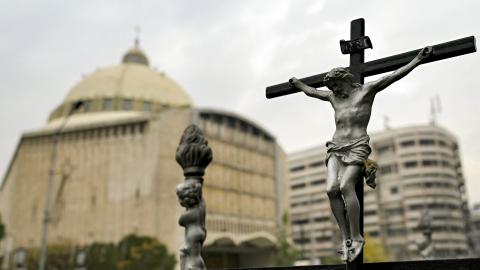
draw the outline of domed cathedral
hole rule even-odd
[[[275,234],[285,205],[285,154],[271,134],[252,121],[228,111],[195,108],[190,96],[172,79],[150,67],[148,58],[137,44],[123,56],[121,65],[100,69],[83,79],[71,89],[61,104],[54,109],[44,127],[23,134],[11,160],[0,189],[0,213],[8,231],[3,244],[8,252],[20,247],[39,247],[41,242],[44,214],[48,191],[49,168],[53,167],[48,242],[53,244],[66,242],[78,245],[87,245],[94,242],[117,242],[128,234],[146,235],[155,237],[167,245],[170,251],[177,253],[183,240],[183,228],[178,225],[178,219],[183,210],[177,201],[175,188],[184,178],[180,167],[175,160],[175,151],[183,131],[190,123],[195,123],[202,129],[212,148],[214,159],[205,172],[204,193],[207,206],[207,238],[205,242],[204,255],[208,267],[241,267],[270,265],[276,241]]]

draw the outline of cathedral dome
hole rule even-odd
[[[81,112],[88,113],[111,111],[158,111],[167,107],[178,107],[191,106],[192,102],[190,96],[174,81],[162,73],[150,68],[148,59],[142,51],[136,45],[124,55],[120,65],[99,69],[92,74],[87,76],[74,86],[69,92],[62,104],[53,111],[49,118],[51,120],[61,117],[67,114],[72,104],[78,101],[83,101]]]

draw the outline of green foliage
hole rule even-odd
[[[142,237],[133,235],[129,235],[122,239],[117,248],[118,252],[117,269],[120,270],[142,270],[146,269],[155,270],[173,270],[176,263],[175,255],[169,254],[166,247],[155,239],[148,237]]]
[[[389,257],[384,248],[382,244],[376,240],[372,238],[367,234],[365,236],[364,261],[367,262],[381,262],[388,261]]]
[[[93,243],[86,248],[86,253],[87,255],[86,260],[86,264],[89,270],[90,269],[116,270],[117,254],[117,247],[113,244],[97,243]]]
[[[86,252],[86,268],[89,270],[142,270],[146,269],[151,270],[173,270],[176,263],[175,255],[170,253],[164,245],[154,238],[143,236],[128,235],[121,240],[117,245],[110,243],[94,243],[83,248]],[[76,247],[69,243],[62,243],[48,246],[48,253],[46,269],[65,270],[70,270],[74,268]],[[28,249],[27,266],[28,270],[38,270],[39,248]]]
[[[62,242],[48,245],[48,251],[46,269],[66,270],[70,270],[73,258],[74,248],[72,244],[67,242]],[[30,270],[38,270],[39,256],[40,252],[39,248],[31,248],[27,249],[26,268]]]
[[[282,223],[279,229],[277,236],[277,251],[273,259],[274,265],[277,266],[293,266],[295,262],[299,256],[299,252],[289,243],[288,238],[288,230],[289,228],[288,215],[286,211],[282,217]]]
[[[329,257],[323,257],[321,261],[322,265],[332,265],[341,264],[345,263],[341,260],[340,256],[331,256]]]

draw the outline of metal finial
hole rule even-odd
[[[139,25],[135,26],[135,36],[134,45],[137,49],[139,47],[140,41],[140,32],[141,30],[139,26],[137,26]]]

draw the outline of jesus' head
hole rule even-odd
[[[354,76],[345,68],[334,68],[326,74],[323,80],[325,86],[335,93],[343,94],[347,94],[351,89],[355,87],[353,82]]]

